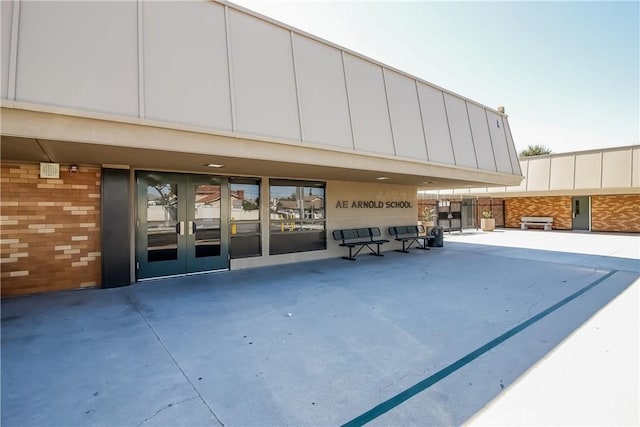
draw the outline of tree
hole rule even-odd
[[[521,150],[519,154],[519,157],[526,157],[542,155],[549,154],[552,152],[550,149],[545,146],[541,144],[537,144],[535,145],[530,145],[525,149]]]

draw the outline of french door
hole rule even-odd
[[[137,228],[136,233],[137,279],[183,274],[223,269],[229,269],[228,242],[228,183],[226,178],[206,175],[196,175],[172,173],[150,172],[137,172]]]

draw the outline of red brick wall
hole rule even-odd
[[[39,165],[25,164],[1,164],[0,169],[0,181],[2,185],[0,204],[0,241],[1,293],[2,297],[58,290],[98,286],[101,278],[100,203],[100,168],[81,167],[78,173],[70,173],[61,165],[60,179],[39,179]]]
[[[610,196],[593,196],[591,200],[592,218],[592,231],[640,232],[640,195],[612,195]]]
[[[520,228],[520,220],[522,216],[538,216],[553,217],[553,229],[566,230],[572,229],[572,215],[571,196],[557,196],[553,197],[527,197],[505,198],[505,213],[506,227]]]

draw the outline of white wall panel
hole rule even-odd
[[[233,93],[237,131],[253,134],[300,140],[300,131],[291,41],[289,31],[275,25],[229,8],[229,26],[231,50]]]
[[[353,149],[353,145],[344,72],[341,51],[319,42],[300,35],[295,34],[293,38],[294,42],[295,61],[302,121],[303,133],[305,141]]]
[[[602,188],[625,187],[629,187],[632,180],[632,154],[630,150],[622,150],[618,151],[607,151],[603,152],[602,165]]]
[[[493,148],[491,142],[487,120],[484,108],[478,106],[472,103],[467,103],[470,121],[473,137],[476,155],[478,163],[478,168],[491,171],[496,171],[495,160],[493,156]]]
[[[530,159],[528,167],[528,176],[527,191],[545,191],[549,189],[550,158],[544,158]]]
[[[470,193],[470,188],[456,188],[454,189],[453,190],[453,194],[460,195],[466,195]]]
[[[601,153],[593,153],[589,154],[576,154],[575,189],[600,188],[601,186]]]
[[[502,121],[504,128],[508,146],[508,150],[510,157],[512,168],[513,174],[521,174],[518,154],[517,154],[511,132],[507,117],[503,116]]]
[[[407,157],[423,160],[427,160],[427,154],[419,105],[415,80],[395,72],[385,69],[384,73],[389,107],[395,146],[397,155]]]
[[[509,154],[509,150],[506,138],[505,131],[501,116],[491,111],[487,110],[487,115],[489,128],[493,146],[495,159],[498,172],[513,173],[511,161]]]
[[[555,157],[551,157],[551,165],[549,189],[552,190],[569,190],[573,188],[575,155],[569,155],[569,156]]]
[[[418,91],[427,143],[428,156],[430,161],[454,165],[454,158],[443,95],[442,91],[422,83],[418,83]]]
[[[487,192],[490,193],[499,193],[506,192],[508,188],[509,187],[487,187]]]
[[[477,165],[467,110],[465,101],[452,95],[445,93],[444,96],[449,126],[454,152],[455,161],[458,166],[463,166],[476,168]]]
[[[506,187],[506,192],[523,192],[527,190],[528,180],[528,171],[529,161],[525,159],[519,161],[519,170],[521,170],[524,177],[519,186],[510,186]]]
[[[8,89],[10,54],[12,27],[13,8],[14,2],[12,1],[1,1],[0,18],[1,31],[0,60],[1,67],[0,71],[1,79],[0,95],[2,99],[7,99]]]
[[[632,158],[632,187],[640,187],[640,149],[633,149]]]
[[[138,65],[137,2],[61,2],[49,1],[35,2],[21,2],[16,90],[16,100],[34,102],[138,117]]]
[[[347,85],[354,137],[354,144],[356,149],[366,151],[394,155],[394,149],[390,125],[389,113],[388,109],[382,70],[380,66],[345,53],[344,57]]]
[[[143,2],[144,30],[144,73],[145,117],[153,119],[192,124],[227,130],[232,129],[225,27],[224,7],[215,2]]]

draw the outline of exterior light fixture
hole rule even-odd
[[[79,172],[79,168],[78,165],[73,164],[71,165],[70,165],[68,170],[70,174],[71,173],[77,173]]]
[[[210,164],[205,164],[206,167],[215,168],[220,168],[224,167],[224,165],[218,164],[208,163]]]

